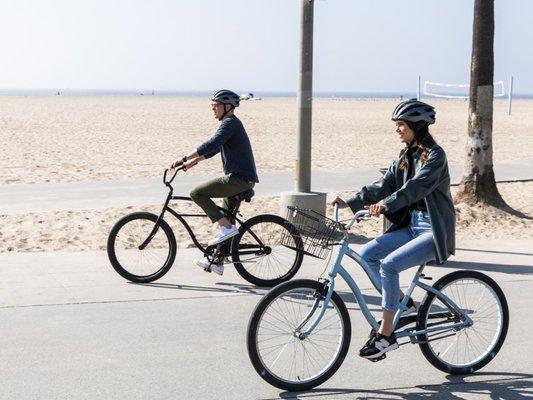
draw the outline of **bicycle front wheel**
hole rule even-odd
[[[325,286],[317,281],[307,280],[294,280],[276,286],[258,303],[249,322],[247,336],[247,344],[249,356],[256,371],[264,380],[278,388],[291,391],[308,390],[324,382],[334,374],[343,362],[349,347],[351,336],[351,327],[348,312],[344,303],[338,294],[334,292],[319,323],[308,337],[302,338],[298,335],[309,327],[324,305],[322,293]],[[303,326],[296,330],[303,322]]]
[[[114,269],[124,278],[134,283],[147,283],[158,279],[165,275],[173,264],[176,254],[176,240],[171,228],[164,220],[160,221],[158,229],[154,236],[145,247],[140,248],[149,237],[152,232],[158,217],[154,214],[146,212],[137,212],[125,216],[116,223],[109,234],[107,245],[107,251],[109,259]]]
[[[501,289],[494,280],[479,272],[473,271],[456,271],[445,276],[436,282],[434,287],[448,297],[461,309],[465,312],[472,321],[472,325],[465,327],[419,335],[420,347],[427,360],[438,369],[451,374],[469,374],[481,368],[494,358],[503,344],[506,336],[509,320],[509,314],[506,299]],[[425,329],[429,327],[451,325],[462,321],[460,316],[455,313],[432,293],[428,293],[418,313],[418,329]]]
[[[294,276],[300,267],[303,259],[303,242],[295,227],[282,217],[267,214],[254,217],[246,221],[239,229],[239,234],[232,239],[232,260],[238,273],[246,280],[254,285],[271,287],[288,280]],[[292,242],[290,246],[281,244],[281,240],[284,235]]]

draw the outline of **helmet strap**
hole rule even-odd
[[[224,113],[219,119],[219,121],[222,121],[224,119],[228,112],[232,111],[235,107],[233,105],[229,104],[223,103],[224,109]],[[226,105],[228,105],[231,107],[228,109],[226,109]]]

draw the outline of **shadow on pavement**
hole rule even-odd
[[[500,399],[530,399],[533,395],[533,375],[529,374],[497,372],[477,373],[468,377],[488,377],[488,380],[469,382],[464,380],[465,376],[449,375],[445,377],[449,380],[439,384],[421,385],[410,387],[388,388],[372,390],[358,389],[315,389],[304,392],[281,392],[278,398],[287,399],[312,399],[317,398],[348,399],[451,399],[481,398]]]
[[[216,287],[210,286],[186,285],[181,284],[159,283],[129,283],[135,285],[178,290],[185,290],[205,292],[232,293],[236,293],[260,295],[264,295],[270,288],[263,288],[251,285],[226,283],[215,283]]]
[[[533,256],[533,253],[517,252],[513,252],[498,250],[490,250],[480,249],[460,248],[456,248],[456,250],[460,251],[475,252],[490,253],[499,254],[518,255]]]
[[[500,272],[510,274],[522,274],[524,275],[533,274],[533,265],[520,265],[498,264],[486,263],[474,262],[452,261],[448,261],[439,267],[460,269],[481,271]]]
[[[129,284],[143,286],[167,289],[205,292],[228,293],[250,294],[262,296],[266,294],[270,289],[246,284],[238,284],[221,282],[215,283],[215,286],[205,286],[163,283],[154,282],[150,283],[134,283],[128,282]],[[351,291],[337,291],[337,292],[346,305],[349,310],[359,310],[355,297]],[[381,295],[373,295],[363,294],[365,300],[371,311],[380,311],[381,299]],[[377,306],[376,308],[372,308],[371,306]]]

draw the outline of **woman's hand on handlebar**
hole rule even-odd
[[[332,206],[336,204],[334,203],[338,204],[338,208],[341,209],[343,209],[349,207],[347,203],[339,197],[336,197],[335,200],[333,200],[331,204]]]
[[[381,203],[375,203],[377,204],[373,204],[365,206],[364,206],[372,216],[379,217],[383,212],[385,208]]]

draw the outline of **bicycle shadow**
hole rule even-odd
[[[495,272],[499,272],[509,274],[515,274],[526,275],[533,274],[533,265],[520,265],[500,264],[496,264],[480,262],[468,262],[460,261],[450,260],[438,267],[470,270],[482,271]]]
[[[459,251],[472,252],[490,253],[495,254],[515,255],[526,256],[533,256],[533,253],[519,252],[514,251],[492,250],[481,249],[473,248],[462,248],[458,247],[455,249]]]
[[[210,286],[189,285],[181,284],[161,283],[157,282],[147,283],[131,283],[131,284],[143,286],[167,289],[190,291],[209,292],[240,294],[249,294],[262,296],[267,293],[270,288],[265,288],[252,285],[241,284],[225,283],[221,282],[215,283],[216,287]]]
[[[344,399],[406,399],[410,400],[417,399],[462,399],[476,397],[481,397],[493,399],[530,399],[533,395],[533,375],[524,373],[488,372],[464,376],[452,375],[445,376],[448,381],[439,384],[419,385],[408,387],[385,388],[372,390],[362,389],[314,389],[303,392],[280,392],[279,398],[288,400],[321,398]],[[473,377],[494,377],[487,380],[472,382],[465,381],[465,377]],[[266,398],[262,400],[272,400]]]

